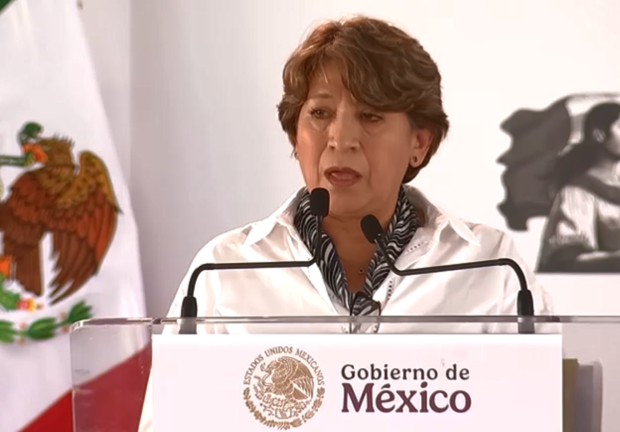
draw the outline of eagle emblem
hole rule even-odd
[[[260,422],[269,427],[284,429],[299,427],[314,417],[323,402],[325,391],[323,374],[316,361],[306,353],[300,350],[295,350],[291,347],[276,347],[264,352],[265,357],[261,354],[246,373],[247,381],[243,393],[246,405],[254,417]]]
[[[309,369],[299,360],[289,356],[283,356],[278,359],[271,361],[268,365],[262,364],[260,370],[265,373],[259,380],[257,385],[262,392],[284,397],[288,400],[295,401],[305,401],[311,399],[314,394],[314,379]]]
[[[23,154],[16,156],[0,156],[0,166],[22,167],[23,171],[4,192],[0,182],[0,231],[2,235],[0,255],[0,311],[33,310],[58,304],[79,291],[100,268],[114,236],[120,211],[106,166],[97,155],[89,151],[82,151],[77,162],[73,154],[74,143],[70,138],[58,135],[47,137],[42,136],[43,128],[39,123],[29,122],[22,127],[17,136]],[[44,280],[42,256],[42,243],[46,235],[50,237],[52,248],[50,259],[53,264],[54,278],[49,282]],[[75,321],[90,317],[90,308],[81,302],[67,314]],[[8,290],[8,284],[17,285],[18,290]],[[2,339],[2,325],[8,321],[0,321],[0,339]]]

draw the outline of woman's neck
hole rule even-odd
[[[323,220],[323,228],[337,248],[341,245],[348,244],[354,244],[358,246],[370,244],[362,232],[360,225],[360,219],[354,218],[341,218],[329,216]]]
[[[331,217],[327,217],[324,221],[324,230],[330,238],[336,250],[341,265],[348,283],[348,289],[352,292],[357,292],[362,289],[366,277],[366,273],[375,252],[376,245],[367,241],[360,227],[359,219],[343,219]]]
[[[327,216],[323,222],[323,229],[331,239],[341,260],[346,263],[357,266],[364,267],[370,262],[375,250],[375,245],[367,240],[361,229],[360,224],[361,218],[357,217],[349,217]],[[380,214],[375,215],[381,224],[384,230],[386,230],[393,215],[393,211],[388,213]]]

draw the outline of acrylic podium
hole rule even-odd
[[[364,317],[301,316],[293,317],[207,317],[181,322],[196,330],[196,334],[179,334],[181,319],[95,319],[74,324],[70,334],[73,382],[74,432],[137,432],[140,419],[152,421],[151,431],[260,431],[275,430],[324,431],[348,429],[359,431],[400,431],[423,430],[442,431],[615,432],[620,431],[620,317],[534,317],[526,325],[518,317],[478,316],[398,316]]]

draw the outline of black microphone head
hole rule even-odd
[[[367,215],[362,218],[360,224],[362,230],[365,236],[370,243],[374,243],[383,233],[383,229],[377,218],[373,215]]]
[[[322,217],[326,217],[329,213],[329,199],[330,201],[329,193],[326,189],[322,188],[314,188],[310,194],[310,210],[312,215]]]

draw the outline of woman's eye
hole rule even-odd
[[[327,117],[328,115],[327,111],[323,109],[312,109],[310,113],[312,117],[319,119],[323,119]]]
[[[373,113],[362,113],[361,116],[364,121],[375,122],[381,120],[381,116],[378,115]]]

